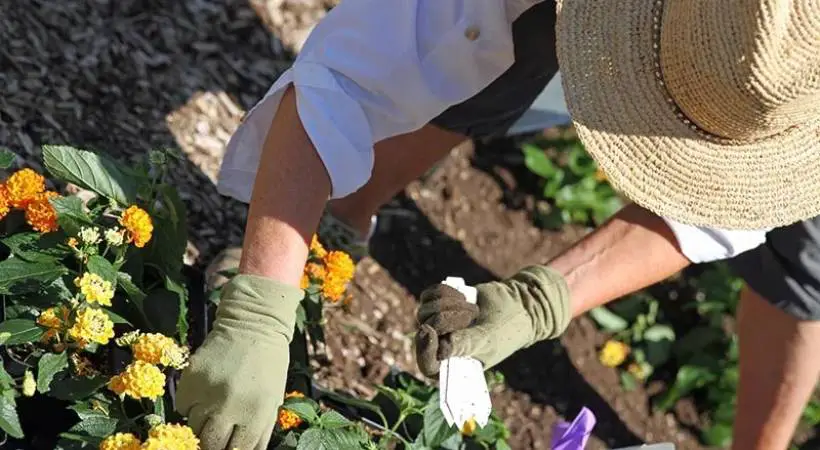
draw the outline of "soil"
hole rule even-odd
[[[21,155],[19,163],[42,171],[39,147],[44,144],[66,144],[100,150],[129,162],[153,147],[180,147],[185,158],[172,167],[172,178],[189,210],[189,262],[201,270],[220,249],[241,242],[247,207],[217,194],[214,182],[227,139],[248,110],[289,63],[302,38],[296,35],[334,2],[263,0],[187,0],[172,2],[154,0],[29,0],[23,8],[13,2],[0,3],[0,143]],[[543,262],[586,234],[586,228],[570,227],[554,232],[534,228],[529,213],[538,202],[517,186],[515,146],[508,142],[496,145],[489,158],[476,154],[470,144],[457,148],[431,175],[408,186],[404,193],[380,211],[379,227],[372,243],[372,255],[359,265],[349,312],[339,309],[329,314],[327,363],[317,369],[319,383],[370,397],[376,385],[393,366],[415,373],[411,347],[416,297],[422,289],[453,274],[475,283],[509,275],[526,264]],[[702,449],[687,427],[702,425],[691,403],[681,402],[677,411],[687,422],[682,425],[674,416],[649,412],[649,390],[623,391],[615,371],[597,363],[596,350],[605,338],[586,317],[574,322],[560,341],[543,343],[518,353],[500,366],[507,384],[493,394],[494,406],[510,428],[513,449],[548,449],[550,428],[558,419],[571,419],[586,405],[599,418],[589,449],[602,449],[649,442],[673,441],[679,449]],[[269,27],[286,37],[276,38]]]

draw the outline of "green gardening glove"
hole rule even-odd
[[[176,400],[178,412],[188,417],[189,425],[200,438],[202,450],[221,450],[225,449],[260,450],[267,448],[283,398],[289,360],[289,343],[292,338],[297,308],[304,294],[302,290],[267,278],[249,275],[237,275],[224,286],[214,325],[203,344],[192,357],[179,382]]]
[[[566,328],[570,320],[569,291],[565,280],[562,275],[545,266],[532,266],[524,269],[508,280],[477,285],[477,306],[467,303],[463,295],[447,285],[434,286],[423,293],[417,316],[419,326],[416,335],[416,358],[420,369],[426,376],[433,376],[438,373],[441,361],[452,356],[469,356],[480,360],[486,369],[491,368],[518,350],[543,340],[558,337]]]

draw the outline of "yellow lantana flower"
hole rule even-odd
[[[22,385],[22,392],[24,396],[29,397],[33,396],[36,391],[36,382],[32,373],[31,370],[25,370],[24,377]]]
[[[133,362],[119,375],[112,377],[109,381],[108,388],[118,395],[127,395],[135,399],[145,398],[154,399],[163,395],[166,380],[166,376],[157,366],[138,360]]]
[[[199,450],[199,440],[188,426],[177,424],[161,424],[152,428],[149,432],[149,437],[143,445],[141,450]]]
[[[153,227],[152,219],[146,211],[134,205],[126,209],[119,221],[121,225],[125,228],[127,235],[128,242],[133,244],[139,248],[143,247],[152,239]]]
[[[630,348],[627,344],[613,340],[609,340],[604,345],[599,354],[599,359],[602,364],[608,367],[616,367],[623,363],[630,352]]]
[[[351,257],[347,253],[340,251],[330,251],[323,259],[328,276],[333,276],[340,280],[344,280],[345,283],[350,281],[353,277],[355,272],[355,265]]]
[[[43,342],[48,342],[59,334],[67,325],[69,310],[62,306],[56,306],[45,309],[41,312],[36,321],[38,325],[48,328],[42,339]]]
[[[282,407],[279,410],[277,422],[282,430],[284,431],[295,428],[303,423],[302,419],[296,414]],[[284,396],[285,399],[292,398],[304,398],[304,394],[298,391],[291,391]]]
[[[475,419],[471,417],[465,421],[461,429],[461,433],[466,436],[472,436],[475,432],[477,428],[477,423]]]
[[[99,450],[140,450],[141,442],[133,433],[116,433],[116,434],[109,436],[102,441],[99,447]]]
[[[313,235],[309,249],[312,257],[321,259],[326,256],[327,252],[323,245],[319,242],[317,235]]]
[[[36,195],[26,203],[25,210],[25,217],[27,222],[33,229],[42,233],[52,232],[58,230],[57,216],[56,212],[48,199],[60,196],[56,192],[48,191]]]
[[[34,200],[37,195],[45,191],[45,178],[30,168],[26,168],[16,172],[10,176],[6,182],[6,186],[9,202],[14,208],[25,208],[28,204]]]
[[[100,444],[100,450],[140,450],[140,446],[142,443],[139,438],[130,433],[117,433],[107,437]]]
[[[3,219],[10,211],[10,204],[8,192],[4,184],[0,184],[0,219]]]
[[[132,350],[135,358],[150,364],[160,364],[171,367],[179,368],[187,363],[188,352],[180,346],[170,337],[157,333],[148,333],[140,335],[132,345]]]
[[[88,302],[94,304],[98,304],[104,306],[112,306],[111,300],[114,295],[114,289],[112,283],[106,280],[94,273],[86,272],[79,278],[75,279],[75,284]]]
[[[327,300],[334,303],[342,300],[346,291],[349,280],[338,277],[332,273],[327,276],[322,285],[322,295]]]
[[[101,310],[93,308],[84,308],[78,312],[74,324],[69,330],[69,335],[75,340],[81,343],[95,342],[104,345],[108,343],[114,336],[113,323],[107,314]]]

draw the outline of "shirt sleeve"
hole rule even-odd
[[[686,258],[695,263],[702,263],[731,258],[749,250],[753,249],[764,243],[766,239],[766,234],[772,229],[752,230],[727,230],[687,225],[663,218],[675,235],[682,252]]]
[[[262,100],[253,107],[228,143],[218,182],[219,192],[249,203],[263,144],[285,89],[294,85],[298,114],[329,175],[332,185],[332,198],[343,197],[355,191],[369,180],[373,165],[373,144],[386,138],[418,129],[449,107],[473,96],[502,74],[515,61],[511,25],[517,16],[538,1],[470,0],[346,0],[337,6],[314,28],[292,67],[277,80]]]

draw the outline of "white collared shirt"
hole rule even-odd
[[[332,184],[332,198],[341,198],[355,191],[368,181],[373,167],[373,144],[387,138],[419,129],[448,108],[475,95],[509,68],[515,60],[511,25],[521,13],[542,0],[344,0],[316,25],[291,68],[279,77],[262,100],[253,107],[229,142],[218,180],[219,192],[249,203],[263,144],[284,91],[290,84],[295,87],[298,114],[328,173]],[[685,255],[695,263],[731,257],[765,241],[765,231],[726,231],[692,227],[669,221]]]

